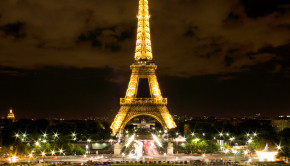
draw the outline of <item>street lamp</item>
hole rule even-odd
[[[33,155],[31,152],[29,155],[29,164],[31,161],[31,159]]]
[[[53,156],[55,153],[54,149],[51,153]]]
[[[165,161],[166,163],[166,155],[168,154],[164,153]]]
[[[59,155],[63,153],[63,150],[61,148],[59,151]]]
[[[45,152],[42,152],[43,164],[43,166],[44,166],[44,160]]]
[[[237,150],[232,150],[232,152],[234,153],[235,159],[235,163],[236,161],[236,156]]]
[[[122,153],[123,163],[124,161],[124,159],[125,153]]]

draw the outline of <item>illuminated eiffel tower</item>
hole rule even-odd
[[[135,56],[135,61],[130,67],[132,72],[125,98],[120,98],[120,103],[121,107],[113,122],[111,126],[112,132],[112,136],[114,136],[118,133],[122,133],[126,124],[133,118],[141,115],[150,116],[154,118],[159,122],[160,122],[164,129],[171,129],[176,127],[176,125],[168,111],[167,106],[167,98],[163,98],[158,84],[157,79],[155,72],[158,66],[154,64],[152,60],[153,59],[151,46],[150,33],[149,21],[150,17],[149,13],[148,0],[139,0],[139,11],[137,16],[138,20],[137,36]],[[137,87],[141,81],[147,83],[150,92],[149,97],[145,98],[138,98],[138,91],[141,88],[147,88],[145,87]]]

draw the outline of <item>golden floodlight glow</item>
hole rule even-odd
[[[150,36],[150,30],[149,21],[150,17],[149,12],[148,0],[139,0],[139,9],[137,17],[138,19],[137,38],[136,42],[135,59],[136,61],[143,60],[151,60],[153,59],[152,52]]]
[[[160,89],[155,72],[158,66],[153,63],[153,59],[151,45],[150,32],[149,21],[150,17],[149,13],[148,0],[139,0],[139,9],[137,17],[138,21],[137,35],[135,57],[135,63],[132,65],[130,67],[132,71],[127,91],[125,97],[120,99],[120,103],[121,107],[112,124],[111,123],[112,134],[110,135],[114,136],[118,133],[122,133],[126,124],[134,117],[143,115],[152,117],[156,119],[162,125],[164,129],[171,129],[176,127],[176,123],[174,121],[167,108],[167,98],[163,98]],[[150,98],[137,98],[137,92],[140,79],[147,79],[148,81],[150,93]]]

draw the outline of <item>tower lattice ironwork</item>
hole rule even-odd
[[[137,37],[135,55],[135,61],[130,67],[132,72],[125,98],[120,98],[120,103],[121,107],[112,124],[111,125],[112,132],[112,136],[115,136],[118,132],[122,132],[125,126],[132,118],[143,115],[150,116],[154,118],[159,122],[160,122],[164,129],[171,129],[176,127],[175,123],[167,108],[167,98],[162,97],[161,93],[155,72],[158,66],[153,63],[153,58],[151,45],[149,21],[150,17],[149,12],[148,0],[139,0],[139,9],[137,17],[138,19]],[[144,79],[148,80],[149,87],[150,93],[150,98],[137,98],[139,79]]]

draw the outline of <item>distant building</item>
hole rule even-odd
[[[8,119],[12,120],[14,123],[15,119],[15,116],[11,107],[9,114],[8,112],[7,119]]]
[[[277,131],[275,132],[279,132],[285,129],[286,128],[290,128],[290,120],[289,118],[285,118],[283,119],[279,119],[271,120],[271,124],[274,129]]]
[[[139,123],[133,122],[132,124],[133,126],[137,126],[137,128],[150,128],[155,126],[155,123],[153,122],[147,122],[145,121],[147,120],[143,119],[142,118],[141,123]]]

